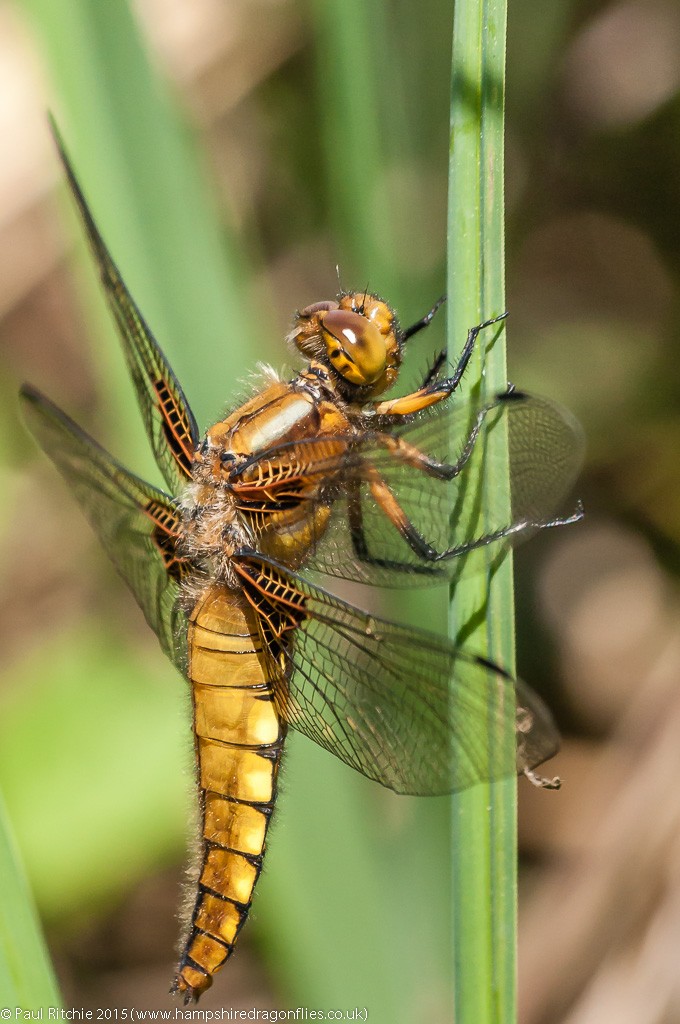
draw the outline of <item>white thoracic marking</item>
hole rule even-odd
[[[272,423],[265,418],[261,423],[258,431],[253,430],[251,441],[253,451],[258,452],[265,448],[284,440],[293,426],[310,411],[310,400],[303,394],[287,402],[285,406],[278,410],[276,418]]]

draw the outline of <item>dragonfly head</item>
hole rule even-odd
[[[367,293],[341,294],[338,301],[317,302],[305,308],[297,315],[294,327],[289,338],[304,355],[321,361],[333,369],[342,381],[361,390],[363,396],[377,395],[388,389],[396,379],[401,361],[400,333],[395,314],[383,300]]]

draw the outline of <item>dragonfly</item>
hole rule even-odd
[[[384,395],[397,381],[407,341],[431,322],[441,301],[408,329],[402,329],[392,308],[374,293],[342,291],[334,300],[316,302],[298,311],[287,342],[304,357],[305,366],[289,381],[270,373],[245,402],[201,435],[184,393],[103,241],[57,132],[58,151],[114,316],[151,447],[167,490],[135,477],[38,390],[24,384],[22,395],[26,425],[66,481],[169,658],[190,683],[200,824],[198,871],[172,989],[188,1002],[198,999],[230,956],[249,912],[276,798],[277,777],[289,725],[367,777],[400,794],[437,795],[524,772],[537,785],[556,785],[534,771],[558,750],[558,735],[547,708],[528,686],[480,654],[433,633],[383,619],[342,599],[320,584],[327,577],[389,587],[437,584],[481,571],[489,551],[501,558],[510,545],[537,530],[575,522],[583,516],[580,504],[569,516],[557,513],[578,472],[582,451],[579,428],[557,404],[510,388],[484,398],[462,400],[457,392],[480,332],[500,323],[502,316],[472,328],[452,373],[446,374],[443,352],[414,392],[387,399]],[[484,488],[495,480],[494,436],[509,462],[511,514],[488,522]],[[510,754],[488,738],[498,733],[516,737]]]

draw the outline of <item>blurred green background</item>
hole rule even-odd
[[[443,291],[451,24],[450,3],[259,0],[115,0],[0,0],[0,341],[0,473],[4,496],[0,533],[0,786],[43,920],[67,1005],[167,1007],[192,785],[187,696],[57,477],[17,422],[16,390],[24,378],[43,389],[135,471],[157,480],[118,346],[48,137],[45,110],[54,112],[102,232],[205,426],[249,390],[248,374],[258,360],[293,365],[282,343],[294,309],[346,287],[370,287],[391,299],[406,324],[418,318]],[[512,382],[561,400],[579,416],[589,437],[589,460],[580,490],[590,515],[584,527],[538,538],[518,557],[519,673],[550,698],[566,738],[556,768],[567,782],[559,796],[521,791],[520,827],[525,853],[520,921],[520,996],[524,1021],[666,1022],[680,1017],[676,950],[680,924],[680,821],[672,782],[680,770],[680,629],[676,585],[680,531],[680,301],[680,6],[655,0],[592,2],[513,0],[509,13],[507,170],[508,354]],[[369,1008],[369,1020],[391,1024],[450,1021],[448,863],[451,856],[448,801],[397,799],[294,736],[291,741],[264,875],[237,953],[206,998],[204,1006]],[[410,348],[404,383],[412,384],[443,340],[443,318]],[[446,613],[428,604],[430,622]]]

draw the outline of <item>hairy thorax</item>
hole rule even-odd
[[[241,520],[236,511],[233,497],[226,483],[215,479],[208,467],[202,466],[194,473],[194,482],[187,487],[181,497],[184,525],[182,540],[182,552],[199,570],[200,575],[219,583],[234,587],[238,584],[229,563],[234,551],[251,543],[246,526]]]

